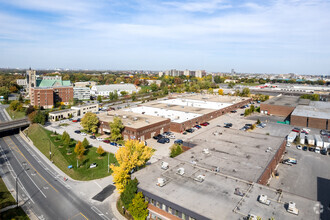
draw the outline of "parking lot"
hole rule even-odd
[[[292,165],[292,166],[284,164],[279,164],[278,170],[279,176],[271,179],[270,186],[272,187],[293,193],[301,196],[320,201],[323,206],[324,213],[322,214],[329,217],[330,215],[329,204],[330,206],[330,174],[329,170],[330,166],[330,156],[308,151],[298,150],[294,145],[286,149],[287,153],[285,154],[284,159],[291,157],[297,159],[297,164]]]

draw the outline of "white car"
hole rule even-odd
[[[83,135],[81,136],[87,136],[87,134],[83,132],[79,134]]]
[[[302,150],[302,146],[300,145],[298,145],[296,146],[298,150]]]
[[[168,136],[168,138],[173,139],[177,138],[173,135],[169,135],[171,136]]]
[[[320,148],[318,147],[315,148],[315,153],[320,153]]]
[[[92,163],[90,166],[90,168],[94,168],[98,166],[97,165],[96,163]]]
[[[99,137],[95,138],[99,141],[103,141],[104,139]]]

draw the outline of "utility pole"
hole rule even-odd
[[[78,167],[78,158],[77,160],[77,169]]]
[[[16,195],[17,209],[18,207],[18,175],[16,178]]]
[[[108,174],[109,172],[109,154],[111,153],[108,153]]]

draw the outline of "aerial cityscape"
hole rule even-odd
[[[325,0],[311,1],[298,0],[250,1],[215,0],[145,1],[71,0],[50,0],[0,1],[0,215],[0,219],[66,220],[223,220],[320,220],[330,219],[330,39],[330,2]]]

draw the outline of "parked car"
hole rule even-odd
[[[175,135],[172,135],[168,136],[168,138],[173,139],[175,139]]]
[[[158,139],[157,142],[159,143],[166,144],[164,143],[169,143],[170,141],[170,139],[168,138],[160,138],[162,139]]]
[[[159,134],[152,137],[156,140],[163,138],[164,136],[160,134]]]
[[[316,147],[314,152],[316,153],[320,153],[320,148],[318,147]]]
[[[307,151],[308,149],[307,145],[306,147],[305,145],[302,149],[303,151]]]
[[[74,132],[78,134],[82,133],[81,132],[80,130],[75,130]]]
[[[201,127],[202,126],[198,125],[193,126],[198,129],[201,129]]]
[[[104,143],[110,143],[110,140],[104,139],[106,140],[103,140]]]
[[[77,121],[79,120],[76,119],[72,120],[72,122],[79,122]]]
[[[103,141],[105,139],[98,137],[97,136],[96,140],[101,141]]]
[[[221,125],[219,124],[215,125],[218,127],[221,127]]]
[[[300,131],[300,129],[298,128],[293,128],[292,131],[295,132],[299,133]]]
[[[315,151],[315,147],[309,147],[309,151],[314,152]]]
[[[194,131],[193,129],[187,129],[186,132],[191,133],[195,132]]]
[[[83,132],[79,133],[83,136],[87,136],[87,134]]]
[[[323,149],[319,152],[323,155],[327,155],[327,149]]]
[[[97,138],[93,135],[89,137],[92,139],[96,139]]]
[[[187,135],[187,132],[185,131],[181,134],[186,135]]]
[[[97,167],[97,163],[93,163],[89,165],[91,166],[88,168],[93,168]]]
[[[231,123],[224,123],[225,126],[229,126],[232,127],[233,124]]]
[[[241,113],[240,116],[244,116],[244,113]]]
[[[168,136],[174,134],[171,132],[165,132],[164,131],[163,136]]]
[[[116,146],[119,145],[115,142],[110,142],[110,145]]]
[[[302,150],[302,146],[301,145],[297,145],[296,147],[298,150]]]
[[[183,140],[179,139],[178,139],[174,141],[174,144],[183,144]]]
[[[232,110],[231,113],[236,113],[238,111],[236,110]]]

